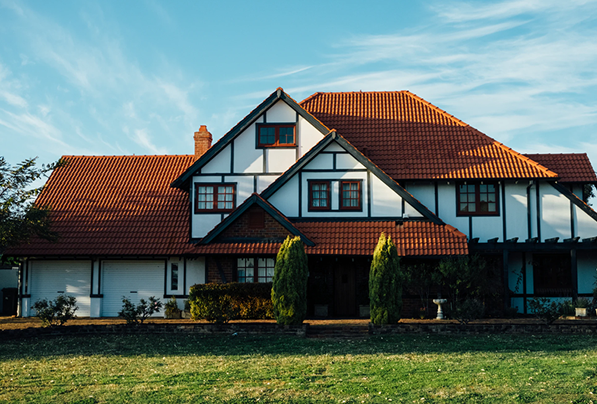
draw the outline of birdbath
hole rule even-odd
[[[442,308],[442,304],[445,304],[447,301],[447,299],[434,299],[433,302],[435,304],[438,306],[437,316],[436,319],[440,320],[444,319]]]

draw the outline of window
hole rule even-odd
[[[215,212],[229,212],[233,210],[235,206],[235,184],[208,184],[196,183],[196,198],[195,213]]]
[[[340,210],[361,210],[361,181],[341,181],[340,185],[341,189],[340,194]]]
[[[296,147],[295,134],[295,124],[257,124],[257,142],[259,147]]]
[[[239,283],[248,283],[257,282],[261,283],[272,282],[274,274],[275,261],[274,258],[257,258],[257,270],[255,273],[255,258],[237,258],[237,279]]]
[[[172,262],[171,267],[171,289],[174,290],[178,290],[178,285],[179,275],[178,268],[178,264]]]
[[[457,187],[458,213],[460,215],[498,215],[497,190],[497,184],[459,184]]]
[[[330,199],[330,181],[309,181],[309,210],[330,210],[331,206]]]
[[[540,296],[572,296],[572,283],[571,260],[570,256],[566,254],[534,254],[532,263],[533,267],[534,294]]]

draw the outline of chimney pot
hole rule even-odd
[[[207,129],[207,125],[201,125],[198,131],[194,133],[195,149],[195,160],[199,159],[207,150],[211,147],[213,139],[211,133]]]

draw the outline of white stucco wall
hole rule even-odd
[[[287,217],[299,217],[299,185],[298,175],[296,175],[291,178],[275,193],[268,199],[269,202]]]
[[[297,115],[296,111],[286,104],[283,100],[279,100],[266,111],[266,117],[267,123],[292,123],[296,122],[296,117]]]
[[[256,149],[256,125],[254,123],[238,135],[234,140],[234,173],[259,173],[263,172],[263,149]],[[260,118],[258,122],[263,121]]]
[[[206,164],[201,168],[201,174],[220,173],[230,173],[231,146],[227,145],[226,147],[221,150]]]
[[[300,135],[298,140],[299,154],[301,157],[305,154],[324,137],[324,134],[317,129],[301,116],[300,115],[297,124],[297,130]]]
[[[437,214],[435,211],[435,188],[433,183],[423,184],[418,184],[406,183],[406,190],[414,196],[414,197],[431,211]]]
[[[371,217],[400,217],[403,215],[402,208],[402,197],[397,194],[376,176],[372,174],[370,175],[371,181],[371,188],[372,200]]]
[[[578,293],[592,293],[593,288],[597,287],[597,250],[593,251],[577,251],[577,261],[578,283]]]
[[[570,200],[550,185],[542,183],[540,186],[541,204],[541,236],[542,240],[559,236],[560,240],[572,237],[571,229],[570,206]]]
[[[505,209],[501,210],[506,212],[506,238],[511,239],[518,236],[520,243],[528,238],[528,222],[527,199],[527,190],[528,183],[522,182],[518,183],[506,182],[505,187],[505,200],[506,204]]]

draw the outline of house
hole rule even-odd
[[[381,231],[392,236],[404,261],[438,260],[443,257],[480,253],[497,261],[504,302],[526,313],[529,297],[587,296],[592,290],[597,262],[597,213],[583,201],[583,191],[597,180],[586,154],[521,155],[408,91],[382,92],[317,93],[298,103],[279,88],[212,146],[212,136],[204,125],[195,134],[195,155],[174,156],[64,156],[69,164],[54,171],[38,201],[53,208],[54,229],[63,237],[55,244],[40,239],[9,251],[22,259],[19,281],[21,315],[34,315],[30,305],[39,298],[65,293],[78,297],[79,316],[115,316],[120,309],[123,295],[134,300],[151,296],[186,298],[190,285],[206,282],[268,282],[273,278],[275,256],[284,238],[291,234],[303,239],[309,259],[310,281],[327,287],[333,316],[355,316],[363,282],[367,280],[370,258]]]

